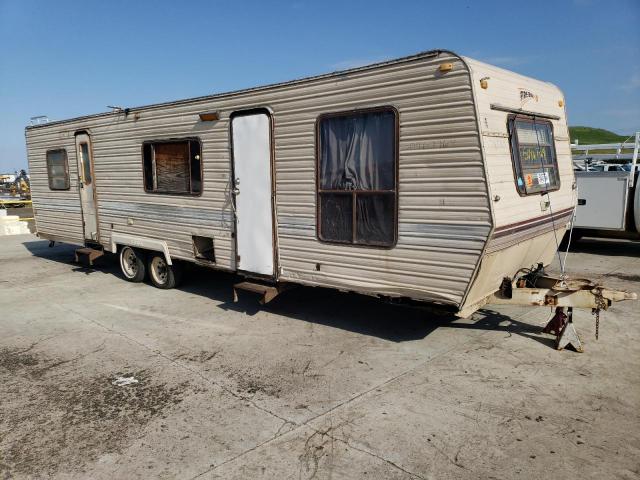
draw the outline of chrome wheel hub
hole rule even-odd
[[[129,248],[123,253],[122,258],[122,268],[127,276],[132,277],[136,275],[138,269],[137,266],[137,258],[135,252]]]
[[[151,271],[154,278],[158,283],[163,284],[167,282],[168,276],[168,266],[166,262],[163,258],[157,256],[152,259],[151,265]]]

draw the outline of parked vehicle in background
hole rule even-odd
[[[0,197],[6,201],[9,200],[14,201],[13,205],[17,208],[21,204],[16,204],[15,201],[20,200],[31,200],[30,177],[24,169],[14,174],[0,174]]]
[[[5,174],[0,174],[0,187],[3,187],[8,184],[14,182],[16,178],[16,174],[7,173],[3,173]]]
[[[640,164],[634,164],[636,165],[628,164],[624,164],[623,167],[624,171],[630,172],[631,171],[635,168],[635,172],[640,172]]]
[[[586,164],[574,163],[574,171],[596,172],[609,171],[624,171],[628,172],[631,171],[631,164],[610,164],[606,163]],[[636,165],[636,172],[640,166]]]
[[[594,171],[625,171],[624,166],[619,164],[603,164],[601,165],[597,165],[593,167]]]
[[[640,147],[640,132],[636,132],[634,143],[583,145],[572,145],[576,181],[577,201],[573,238],[577,239],[583,236],[611,237],[636,239],[640,238],[640,190],[637,185],[640,166],[637,161]],[[612,160],[617,163],[604,163]],[[594,159],[599,163],[593,164]]]

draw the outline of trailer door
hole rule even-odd
[[[236,215],[236,260],[237,270],[261,275],[274,276],[274,256],[271,147],[271,133],[270,116],[265,112],[233,115],[231,124],[234,174],[234,195]]]
[[[85,240],[98,240],[98,232],[93,169],[93,155],[91,141],[89,135],[85,133],[80,133],[76,135],[76,153],[78,168],[78,186],[83,216],[84,236]]]

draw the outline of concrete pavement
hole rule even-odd
[[[232,303],[233,275],[196,268],[189,271],[184,286],[170,292],[122,280],[114,257],[92,271],[72,264],[74,246],[49,244],[30,235],[0,238],[0,478],[315,478],[473,479],[478,478],[640,478],[640,303],[622,302],[603,314],[599,342],[594,339],[594,319],[588,310],[575,313],[575,321],[587,352],[554,351],[552,338],[538,333],[548,314],[548,309],[502,307],[481,311],[465,321],[420,310],[383,304],[374,299],[322,289],[304,288],[290,290],[263,309],[248,295]],[[603,280],[609,286],[640,292],[640,244],[584,240],[569,258],[569,270],[576,276]]]

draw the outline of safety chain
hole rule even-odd
[[[595,323],[595,337],[597,341],[599,338],[599,333],[600,311],[607,308],[607,303],[605,299],[602,294],[600,289],[595,289],[594,294],[597,307],[592,309],[592,314],[594,314],[596,322]]]

